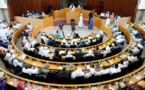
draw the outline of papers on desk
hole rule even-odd
[[[17,58],[21,60],[22,60],[26,58],[26,56],[27,55],[23,54],[22,55]]]
[[[122,81],[120,84],[121,87],[124,87],[125,85]]]
[[[135,78],[139,80],[141,79],[141,77],[137,75],[134,75]]]
[[[86,68],[89,69],[90,69],[90,65],[87,65]]]
[[[109,60],[109,62],[112,66],[113,63],[113,60]]]
[[[130,84],[133,84],[133,81],[129,81]]]
[[[57,68],[62,69],[62,67],[60,66]]]
[[[123,59],[127,57],[127,55],[123,54],[119,56],[121,57],[119,58]]]
[[[96,87],[91,87],[91,90],[100,90]]]
[[[12,82],[8,83],[12,85],[14,83]]]
[[[59,54],[61,54],[65,53],[65,51],[59,51]]]

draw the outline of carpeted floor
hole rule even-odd
[[[83,28],[79,28],[76,24],[75,32],[79,34],[81,36],[79,37],[84,37],[92,33],[94,33],[98,34],[100,30],[96,28],[94,28],[91,30],[88,29],[88,26],[84,26]],[[59,28],[59,26],[57,26],[53,27],[47,28],[41,31],[42,32],[38,34],[36,38],[38,38],[36,39],[40,41],[41,33],[43,32],[50,33],[54,33],[54,35],[57,30],[58,30],[62,36],[62,32]],[[70,25],[64,25],[63,28],[64,33],[65,37],[68,37],[68,35],[71,35],[71,39],[73,35],[73,33]],[[104,34],[104,40],[108,39],[107,38],[106,34],[105,36]]]

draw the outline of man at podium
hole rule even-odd
[[[70,9],[72,13],[75,9],[75,7],[73,3],[70,5]]]

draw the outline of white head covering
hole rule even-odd
[[[88,54],[93,54],[92,50],[90,50],[89,49]]]
[[[112,46],[115,46],[114,42],[113,44],[112,42]]]
[[[138,48],[143,49],[143,45],[141,45],[140,43],[136,45],[138,46],[136,47],[140,47]]]
[[[0,77],[1,79],[4,75],[4,72],[0,72]]]
[[[26,37],[24,35],[23,40],[26,40]]]
[[[100,34],[104,34],[103,31],[100,31]]]
[[[95,69],[94,68],[90,68],[90,72],[91,74],[95,74]]]
[[[44,50],[48,50],[48,47],[44,47]]]
[[[69,55],[70,57],[71,53],[69,50],[67,54],[68,55]]]

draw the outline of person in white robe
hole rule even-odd
[[[107,28],[110,24],[110,18],[107,18],[105,25]]]
[[[19,60],[15,58],[13,61],[14,68],[15,67],[17,67],[18,66],[22,68],[23,66],[23,62],[22,62]]]
[[[29,22],[27,26],[30,30],[30,31],[34,28],[32,26]]]
[[[7,26],[5,25],[1,22],[0,23],[0,29],[4,29],[3,28]]]
[[[81,13],[79,19],[78,27],[84,27],[83,19],[83,15]]]
[[[70,9],[72,13],[75,9],[75,7],[73,3],[70,5]]]
[[[71,78],[74,79],[79,76],[84,76],[85,74],[82,70],[81,68],[77,68],[77,70],[73,71],[71,74]]]
[[[7,37],[5,33],[4,29],[0,29],[0,39],[3,40],[7,40]]]

